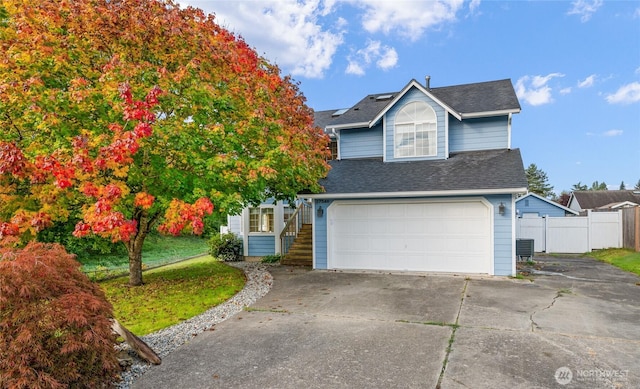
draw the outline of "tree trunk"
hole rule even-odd
[[[157,365],[161,364],[161,358],[143,341],[120,324],[116,319],[112,319],[112,330],[123,338],[140,357],[149,362],[153,364]]]
[[[140,286],[143,284],[142,273],[142,251],[144,240],[159,217],[159,213],[155,213],[150,216],[146,210],[138,209],[134,214],[134,220],[137,221],[138,230],[135,236],[125,243],[128,252],[129,264],[129,286]]]
[[[127,245],[129,262],[129,286],[140,286],[143,284],[142,273],[142,248],[143,238],[141,243],[136,245],[137,236],[132,243]]]
[[[138,230],[135,236],[130,239],[125,245],[127,247],[129,262],[129,286],[140,286],[143,284],[142,273],[142,250],[144,241],[157,217],[157,214],[151,217],[144,211],[139,211],[134,216],[134,220],[136,220],[138,225]]]

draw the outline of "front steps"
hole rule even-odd
[[[313,265],[312,252],[312,224],[303,224],[289,251],[281,260],[281,265],[306,266],[310,267]]]

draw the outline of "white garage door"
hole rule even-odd
[[[405,203],[383,202],[335,202],[328,208],[329,236],[328,267],[338,269],[367,269],[479,273],[491,273],[492,237],[490,205],[480,200],[466,201],[438,201]]]

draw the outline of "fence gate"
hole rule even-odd
[[[547,253],[582,253],[589,252],[589,222],[588,217],[549,217],[547,223]]]
[[[516,236],[519,238],[534,239],[534,252],[546,252],[546,223],[547,217],[533,217],[524,215],[524,217],[517,219]]]

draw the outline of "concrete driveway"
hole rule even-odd
[[[247,310],[215,326],[214,330],[201,334],[165,358],[162,365],[152,368],[136,382],[135,388],[499,388],[640,388],[640,278],[599,262],[587,259],[540,258],[531,281],[495,277],[312,271],[299,268],[273,267],[274,285],[271,291]]]

